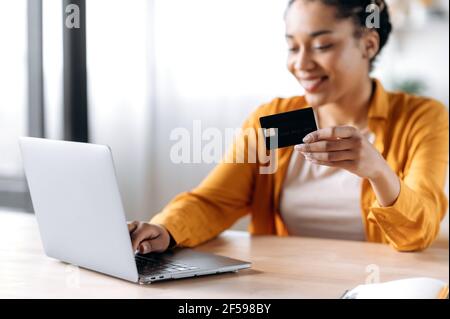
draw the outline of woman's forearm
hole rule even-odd
[[[377,172],[377,174],[369,179],[369,181],[375,193],[377,199],[380,206],[385,207],[392,206],[395,202],[400,194],[400,190],[401,186],[399,177],[395,173],[389,166],[387,163],[384,163]]]

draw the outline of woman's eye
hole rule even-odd
[[[298,51],[298,48],[294,47],[289,47],[288,51],[289,49],[289,52],[294,53]]]
[[[333,47],[333,44],[330,44],[326,45],[316,46],[315,49],[320,51],[324,51]]]

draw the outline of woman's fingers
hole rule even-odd
[[[309,134],[302,140],[306,143],[312,143],[320,140],[333,139],[346,139],[358,134],[358,130],[356,128],[349,126],[341,126],[337,127],[330,127],[318,130]]]
[[[138,251],[142,254],[146,254],[152,252],[161,252],[165,251],[168,247],[170,242],[170,236],[167,230],[163,227],[164,226],[135,221],[128,224],[128,228],[130,233],[132,244],[133,251]]]
[[[354,166],[354,161],[349,160],[345,160],[343,161],[334,162],[318,161],[313,161],[313,163],[318,165],[331,167],[340,168],[348,170],[351,170]]]
[[[145,223],[139,223],[139,224],[135,230],[135,231],[131,233],[132,246],[134,251],[138,250],[139,247],[141,243],[145,240],[153,239],[157,237],[158,237],[159,233],[158,229],[153,225]]]
[[[355,151],[351,150],[347,151],[325,152],[304,153],[305,158],[308,160],[313,161],[326,162],[330,162],[349,161],[357,159],[357,155]]]
[[[334,140],[323,140],[311,143],[303,144],[295,146],[295,150],[308,153],[311,152],[326,152],[339,151],[350,150],[356,148],[360,146],[361,142],[360,138],[355,136],[346,139]]]
[[[152,252],[152,241],[150,240],[145,240],[139,244],[138,250],[140,254],[147,254],[151,252]]]
[[[139,224],[139,222],[138,221],[135,221],[131,222],[127,224],[128,228],[128,231],[131,233],[135,231]]]
[[[151,252],[156,252],[156,253],[165,251],[167,248],[166,242],[162,236],[157,237],[157,238],[149,240],[145,240],[141,242],[138,248],[139,253],[143,254],[147,254]]]

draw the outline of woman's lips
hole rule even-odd
[[[323,77],[312,78],[308,79],[300,79],[300,83],[307,92],[312,93],[317,92],[322,85],[328,78],[327,76],[323,76]]]

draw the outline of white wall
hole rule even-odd
[[[432,21],[422,28],[405,31],[394,32],[391,38],[378,61],[374,75],[380,77],[388,88],[392,88],[395,81],[413,78],[418,79],[424,82],[426,86],[424,94],[437,99],[449,107],[449,27],[448,22],[436,21]]]

